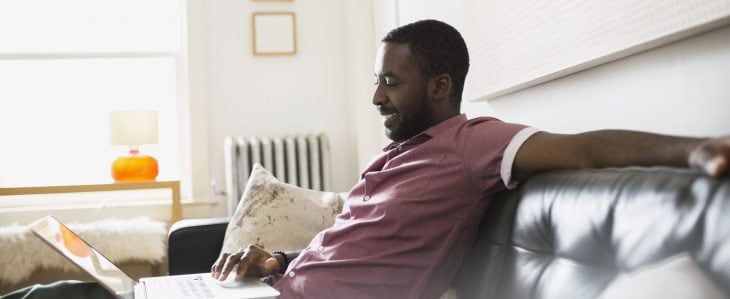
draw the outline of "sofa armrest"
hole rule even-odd
[[[168,269],[169,275],[186,274],[208,272],[220,253],[222,246],[226,229],[230,218],[203,218],[201,219],[186,219],[174,223],[170,229],[168,236]]]

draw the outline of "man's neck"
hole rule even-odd
[[[434,125],[438,124],[453,117],[461,114],[459,110],[452,110],[447,112],[439,115],[434,115]]]

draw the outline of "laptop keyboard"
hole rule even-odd
[[[165,279],[155,279],[145,281],[145,287],[148,298],[214,298],[213,294],[200,276],[187,276],[183,277],[169,277]]]

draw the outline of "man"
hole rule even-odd
[[[308,247],[299,252],[266,252],[252,245],[240,252],[222,254],[212,267],[212,276],[223,281],[230,275],[243,276],[270,277],[275,288],[280,290],[283,298],[437,298],[445,291],[473,240],[478,225],[493,194],[537,172],[555,169],[636,165],[695,166],[714,176],[726,174],[730,156],[730,138],[711,140],[667,136],[627,131],[602,131],[571,135],[549,134],[522,125],[505,123],[492,118],[467,119],[460,112],[461,95],[469,63],[466,46],[458,31],[439,21],[426,20],[396,28],[383,39],[375,62],[376,88],[372,101],[382,116],[387,137],[395,141],[365,169],[360,181],[351,191],[341,213],[333,226],[317,234]],[[39,288],[46,294],[64,294],[75,298],[99,296],[103,289],[94,285],[62,283],[54,288]],[[19,298],[26,290],[13,295]]]
[[[365,170],[359,183],[351,190],[342,212],[331,227],[317,234],[308,247],[299,252],[266,252],[254,246],[233,254],[223,253],[211,268],[213,277],[223,280],[230,275],[263,277],[273,275],[272,282],[285,298],[437,298],[446,290],[473,239],[478,224],[493,194],[538,172],[557,169],[638,165],[662,165],[700,168],[713,177],[726,173],[730,156],[730,138],[711,140],[668,136],[628,131],[598,131],[572,135],[552,134],[521,125],[504,123],[492,118],[467,119],[459,112],[462,92],[469,62],[466,46],[459,33],[452,27],[439,21],[425,20],[394,29],[382,41],[375,64],[376,86],[372,101],[382,116],[387,136],[394,141]]]

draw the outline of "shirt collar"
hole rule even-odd
[[[392,142],[383,149],[383,151],[388,151],[403,145],[408,144],[419,144],[424,142],[436,136],[455,125],[459,123],[464,123],[467,119],[465,114],[459,114],[443,121],[435,125],[412,137],[403,141],[398,142],[396,141]]]

